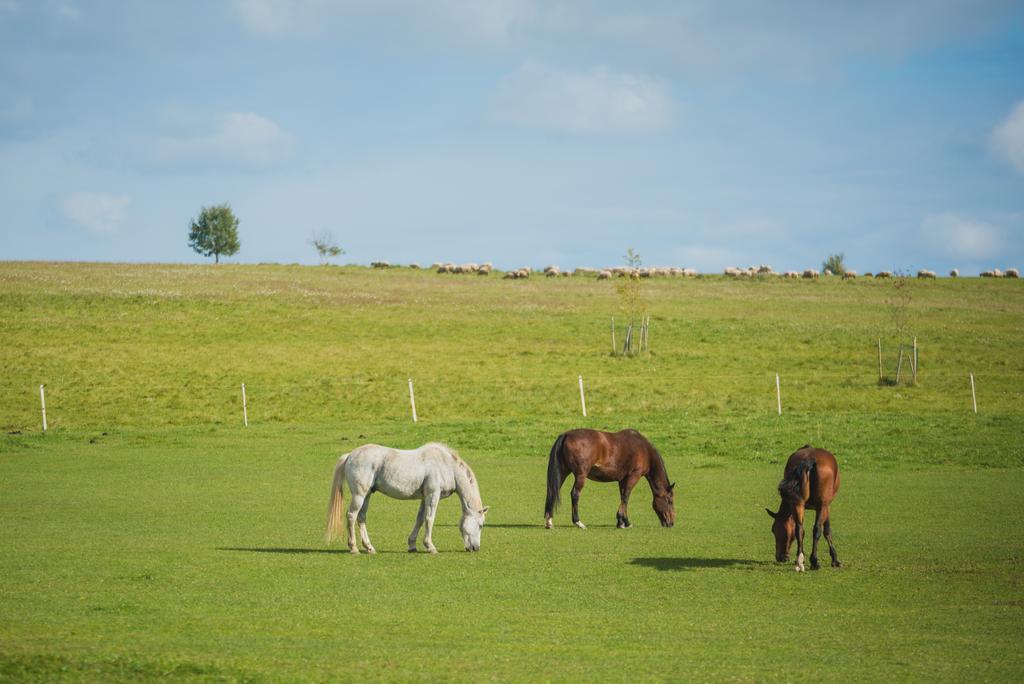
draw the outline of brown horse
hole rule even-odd
[[[585,530],[585,526],[580,520],[578,509],[579,497],[587,479],[602,482],[618,481],[620,492],[620,505],[616,516],[617,528],[631,528],[627,513],[627,503],[631,491],[641,477],[646,476],[653,492],[653,507],[663,527],[672,527],[675,519],[673,492],[675,484],[669,482],[664,462],[660,454],[643,435],[632,429],[612,433],[588,429],[576,429],[561,434],[555,441],[550,451],[547,479],[547,496],[545,506],[546,527],[551,529],[553,513],[560,501],[560,488],[569,474],[573,474],[574,482],[571,494],[573,524]]]
[[[776,542],[776,561],[787,562],[792,544],[796,538],[798,554],[795,569],[798,573],[804,570],[804,528],[803,521],[805,508],[817,511],[813,529],[813,543],[810,561],[812,570],[820,569],[817,552],[819,539],[823,532],[828,545],[833,567],[841,567],[832,537],[829,506],[839,489],[840,481],[839,470],[835,457],[828,451],[805,445],[790,456],[785,467],[783,479],[778,486],[781,499],[779,512],[766,511],[774,520],[772,529]]]

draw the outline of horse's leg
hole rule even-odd
[[[796,530],[797,552],[797,559],[794,570],[800,572],[805,571],[804,560],[804,526],[803,522],[804,512],[804,508],[801,504],[794,512]]]
[[[361,510],[364,502],[365,494],[357,492],[353,490],[347,513],[348,533],[348,543],[349,549],[352,554],[359,554],[356,538],[357,517]]]
[[[830,519],[830,512],[827,507],[823,507],[822,515],[824,516],[823,527],[824,536],[829,546],[832,567],[841,567],[842,565],[838,557],[832,537]]]
[[[553,526],[553,510],[554,506],[553,497],[548,497],[545,507],[545,527],[550,530]],[[570,473],[564,471],[561,475],[561,479],[559,483],[559,489],[560,489]]]
[[[631,474],[619,482],[620,496],[620,505],[616,517],[616,526],[619,528],[630,528],[632,525],[628,518],[628,500],[631,492],[641,476],[639,473]]]
[[[367,494],[364,499],[357,516],[361,541],[367,553],[371,554],[375,554],[375,549],[371,544],[366,526],[366,517],[371,495]]]
[[[581,529],[585,529],[585,525],[581,521],[579,515],[578,507],[580,495],[586,481],[586,475],[574,472],[574,482],[571,494],[572,512],[572,520],[575,526]]]
[[[818,550],[819,540],[822,533],[823,511],[823,507],[816,512],[814,524],[812,528],[812,550],[810,559],[812,571],[820,569],[818,558]]]
[[[424,521],[425,513],[425,500],[421,500],[421,502],[415,523],[411,533],[408,539],[408,551],[413,553],[417,552],[416,543],[419,531]]]
[[[440,490],[435,490],[434,492],[424,495],[424,506],[425,526],[424,545],[427,551],[432,554],[436,554],[437,550],[432,541],[432,531],[437,508],[440,497]]]

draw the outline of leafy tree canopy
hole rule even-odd
[[[202,208],[198,217],[191,221],[188,243],[191,248],[202,256],[214,256],[217,264],[221,255],[230,256],[236,254],[240,247],[238,232],[239,221],[234,215],[229,205],[224,204]]]

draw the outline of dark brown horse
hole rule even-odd
[[[840,480],[838,465],[834,456],[828,451],[805,445],[790,456],[785,467],[783,479],[778,486],[781,499],[779,512],[766,511],[774,520],[772,529],[776,542],[776,561],[787,562],[792,544],[796,538],[798,554],[795,569],[798,573],[804,570],[804,528],[803,521],[805,508],[817,511],[813,529],[813,543],[810,561],[812,570],[820,569],[817,552],[819,540],[823,532],[828,545],[833,567],[841,567],[832,537],[830,521],[830,504],[839,490]]]
[[[571,495],[573,523],[578,527],[585,528],[579,517],[578,505],[580,494],[587,479],[602,482],[618,481],[620,492],[620,505],[616,516],[617,528],[632,527],[626,511],[630,493],[640,478],[646,476],[653,492],[653,507],[663,527],[672,527],[675,519],[673,492],[675,484],[669,482],[664,462],[660,454],[643,435],[632,429],[612,433],[588,429],[576,429],[561,434],[555,441],[550,451],[547,479],[547,496],[545,506],[546,527],[551,529],[553,513],[560,501],[560,488],[569,474],[573,474],[574,482]]]

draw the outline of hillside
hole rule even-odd
[[[140,265],[8,262],[0,265],[0,305],[5,313],[0,402],[3,429],[28,433],[40,431],[38,385],[45,384],[50,430],[143,429],[241,424],[241,382],[246,384],[250,424],[410,426],[408,378],[414,379],[419,427],[488,424],[498,431],[538,425],[542,434],[575,424],[643,427],[691,451],[756,459],[799,440],[844,440],[861,458],[996,463],[1021,461],[1018,436],[1024,426],[1024,355],[1020,351],[1024,313],[1024,281],[969,278],[906,282],[908,338],[918,337],[920,368],[917,387],[879,384],[877,342],[883,342],[885,376],[896,375],[895,285],[888,280],[739,280],[719,276],[644,280],[644,295],[651,316],[650,353],[633,358],[611,356],[610,320],[617,315],[619,345],[625,333],[615,283],[587,278],[504,280],[498,276],[447,275],[407,269],[375,270],[357,267]],[[580,416],[579,376],[583,375],[589,417]],[[979,413],[972,414],[969,373],[976,377]],[[783,416],[776,416],[775,373],[780,374]],[[905,434],[897,449],[885,434]]]

